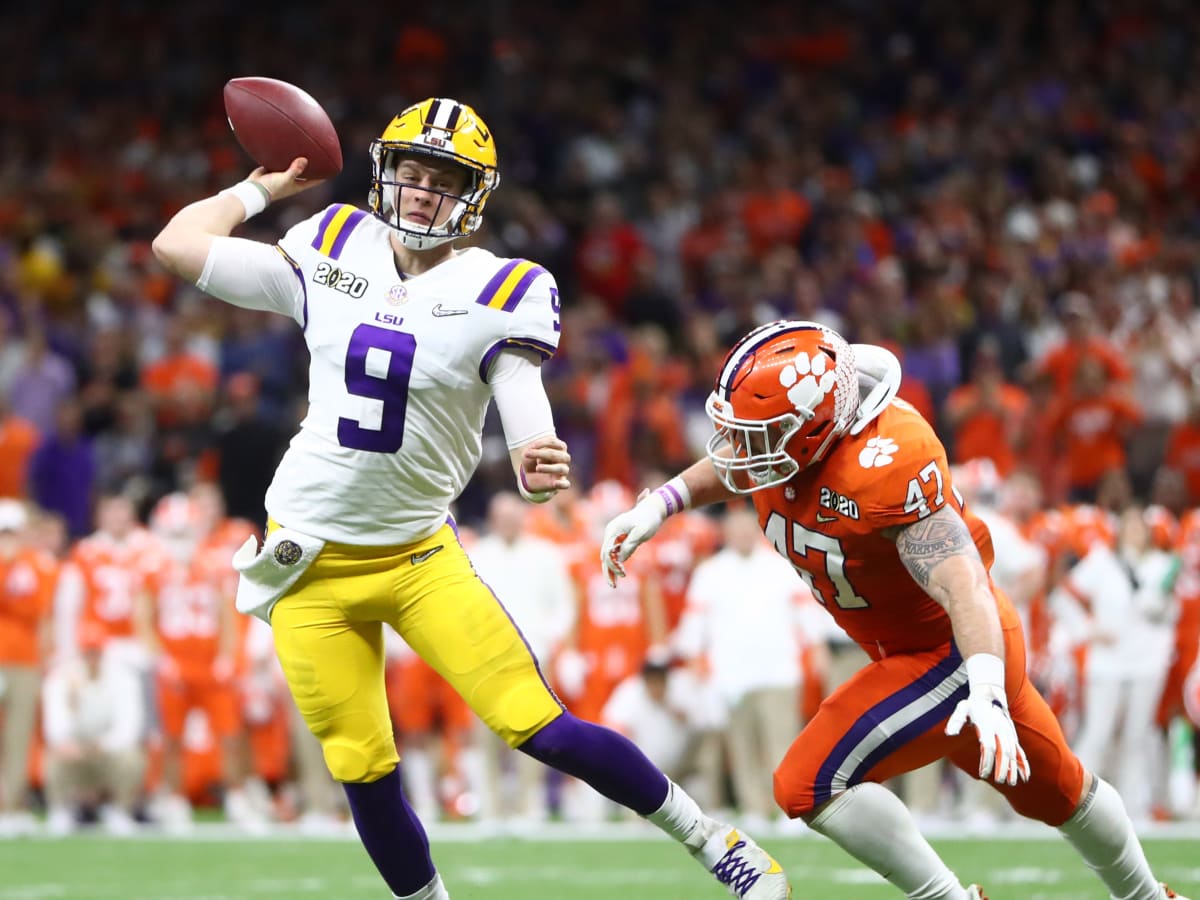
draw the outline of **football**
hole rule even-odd
[[[287,82],[265,77],[242,77],[229,80],[224,88],[224,104],[229,123],[240,145],[255,162],[270,171],[285,171],[295,157],[307,157],[308,165],[304,177],[308,179],[325,179],[335,175],[342,170],[342,154],[339,138],[329,117],[317,101],[302,89]]]

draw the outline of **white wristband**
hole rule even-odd
[[[651,496],[657,497],[665,507],[665,515],[669,517],[686,509],[690,508],[691,502],[690,491],[681,476],[676,476],[655,490]]]
[[[221,191],[220,195],[231,195],[236,197],[242,204],[245,211],[243,222],[264,211],[270,203],[270,193],[263,185],[247,180]]]
[[[1002,659],[992,654],[986,653],[977,653],[968,657],[965,662],[969,685],[972,690],[985,685],[997,688],[1003,693],[1005,686],[1005,665]]]

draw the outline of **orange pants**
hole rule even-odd
[[[1168,673],[1156,717],[1159,726],[1166,728],[1174,716],[1184,711],[1183,689],[1185,681],[1200,654],[1200,594],[1183,598],[1180,608],[1180,616],[1176,625],[1176,635],[1173,661]]]
[[[213,735],[217,737],[228,737],[237,733],[240,727],[240,716],[236,691],[230,682],[220,680],[209,674],[192,674],[186,673],[178,677],[160,677],[158,681],[158,699],[163,733],[169,738],[178,739],[182,738],[187,715],[192,708],[199,708],[204,711]]]
[[[386,672],[388,702],[394,725],[402,736],[432,732],[439,723],[445,730],[466,731],[471,727],[473,719],[471,708],[439,674],[419,657],[408,656],[400,660],[389,663]]]
[[[828,697],[796,739],[775,772],[775,798],[780,807],[792,818],[806,815],[842,791],[864,781],[882,782],[945,757],[972,777],[977,777],[980,751],[976,733],[969,723],[957,737],[944,735],[945,721],[968,692],[965,664],[952,643],[933,650],[887,657],[868,664]],[[1067,821],[1079,804],[1085,769],[1071,751],[1053,713],[1025,675],[1025,649],[1020,626],[1005,630],[1007,683],[1006,690],[1017,736],[1029,759],[1032,779],[1015,787],[995,785],[1019,814],[1055,826]]]

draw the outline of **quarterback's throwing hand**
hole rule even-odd
[[[646,490],[640,495],[637,505],[613,518],[606,526],[601,551],[602,568],[611,587],[615,588],[617,578],[626,575],[623,564],[643,542],[650,539],[659,529],[668,515],[663,500]]]
[[[1012,719],[1009,714],[1004,692],[990,685],[980,685],[972,689],[968,697],[958,703],[945,728],[946,735],[957,735],[968,722],[975,726],[980,744],[979,777],[1012,786],[1030,778],[1030,768],[1025,752],[1020,746]]]
[[[270,202],[275,202],[298,193],[322,182],[318,179],[304,180],[302,176],[308,165],[308,160],[303,157],[296,157],[286,171],[270,172],[262,167],[255,169],[249,176],[247,180],[258,184],[268,191]]]
[[[570,488],[569,474],[571,458],[565,442],[555,436],[552,435],[535,439],[525,446],[522,453],[520,476],[525,490],[532,494],[552,493]]]

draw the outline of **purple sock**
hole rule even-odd
[[[669,788],[669,780],[644,754],[636,745],[615,731],[583,720],[565,712],[526,741],[518,749],[548,766],[583,780],[604,796],[644,816],[658,810],[666,799]]]
[[[435,873],[426,832],[403,794],[400,770],[399,766],[390,773],[377,781],[367,783],[342,783],[362,843],[392,893],[402,897],[416,893],[433,879]]]

